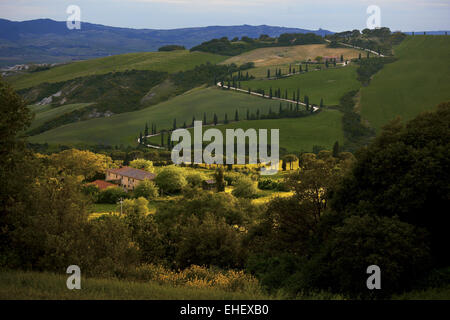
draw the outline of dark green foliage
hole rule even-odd
[[[394,62],[396,59],[392,57],[385,57],[383,58],[378,58],[364,59],[359,61],[359,68],[357,69],[358,79],[364,85],[368,85],[372,76],[383,68],[385,64]]]
[[[101,191],[100,192],[98,196],[98,203],[115,204],[117,204],[121,198],[124,199],[128,197],[127,193],[120,187],[110,187],[106,189]]]
[[[187,49],[183,46],[177,45],[167,45],[159,48],[158,51],[162,52],[167,51],[186,50]]]
[[[437,107],[437,112],[430,112],[422,114],[404,126],[398,120],[385,127],[384,131],[368,148],[360,151],[357,156],[358,160],[352,173],[345,180],[333,197],[333,208],[340,212],[372,212],[377,215],[390,217],[398,216],[400,220],[425,229],[431,233],[431,247],[433,255],[437,262],[448,265],[449,257],[446,247],[450,240],[445,217],[441,208],[447,207],[450,193],[448,178],[450,153],[450,131],[448,127],[450,120],[450,103],[444,103]]]
[[[367,144],[370,140],[375,134],[374,130],[362,124],[361,116],[357,113],[354,110],[355,103],[354,98],[357,93],[355,90],[344,95],[340,100],[340,109],[344,114],[342,120],[345,140],[344,149],[348,151],[355,151],[362,146]]]

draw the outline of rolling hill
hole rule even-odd
[[[256,91],[259,89],[265,89],[265,94],[269,94],[270,87],[274,90],[280,87],[283,96],[287,89],[289,99],[292,99],[294,93],[300,88],[300,97],[303,102],[304,96],[308,95],[311,103],[319,106],[322,97],[325,105],[337,105],[340,99],[345,93],[359,88],[360,84],[356,79],[356,66],[352,66],[333,68],[316,71],[312,70],[306,73],[291,76],[291,77],[274,80],[258,80],[242,81],[240,86],[244,89],[251,88],[252,91]]]
[[[332,32],[320,29],[315,31],[296,28],[273,27],[264,25],[258,26],[243,25],[239,26],[217,26],[175,29],[167,30],[119,28],[84,22],[81,25],[81,30],[68,30],[65,22],[56,21],[48,19],[42,19],[19,22],[0,19],[0,66],[12,65],[32,62],[37,63],[44,63],[63,62],[82,59],[90,59],[105,56],[136,52],[155,51],[160,47],[166,45],[182,45],[189,48],[211,39],[225,37],[233,38],[246,36],[251,37],[259,37],[262,33],[271,36],[278,36],[284,33],[305,33],[312,32],[324,36]]]
[[[191,52],[184,50],[179,50],[170,52],[159,52],[133,53],[95,59],[70,63],[54,67],[48,70],[33,73],[29,73],[7,78],[15,89],[20,89],[32,87],[45,82],[52,83],[70,80],[81,77],[105,74],[111,72],[119,72],[129,70],[144,70],[161,71],[171,73],[189,70],[196,66],[207,62],[216,63],[223,61],[226,57],[209,53],[195,52]]]
[[[379,73],[375,74],[369,86],[361,89],[360,109],[362,117],[373,127],[379,131],[381,127],[400,115],[404,121],[412,119],[421,112],[433,108],[441,102],[450,100],[450,36],[409,36],[399,46],[395,47],[395,54],[398,59],[396,62],[386,65]]]
[[[229,120],[234,119],[235,110],[239,110],[240,120],[244,118],[248,108],[254,114],[258,108],[261,113],[268,113],[269,109],[277,110],[279,105],[277,101],[259,98],[240,93],[226,91],[213,88],[198,88],[168,101],[138,111],[125,113],[105,118],[94,119],[66,125],[29,138],[30,142],[57,144],[81,144],[135,145],[139,132],[144,130],[145,123],[157,122],[157,130],[164,129],[171,129],[175,118],[179,128],[185,123],[190,126],[194,115],[197,120],[201,120],[205,112],[209,123],[215,112],[222,123],[226,112]],[[288,149],[296,149],[303,148],[310,151],[313,145],[331,146],[336,140],[342,141],[341,112],[329,110],[310,117],[293,119],[264,120],[241,122],[229,125],[242,127],[249,124],[264,128],[283,128],[281,147]]]
[[[342,54],[347,59],[357,58],[360,51],[350,48],[328,48],[326,44],[313,44],[309,45],[302,45],[286,47],[273,47],[256,49],[252,51],[244,53],[238,56],[232,57],[222,62],[222,64],[228,64],[233,63],[240,65],[250,62],[254,63],[256,67],[262,67],[284,65],[304,61],[309,59],[313,60],[318,56],[334,56],[339,58]]]

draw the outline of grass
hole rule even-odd
[[[271,297],[258,293],[250,292],[244,292],[240,293],[208,288],[208,289],[199,288],[175,287],[168,285],[161,285],[151,282],[143,283],[112,279],[106,279],[84,278],[82,273],[81,290],[70,290],[66,288],[66,283],[68,275],[64,273],[59,274],[16,271],[0,271],[0,300],[22,300],[26,299],[51,300],[132,300],[180,300],[184,299],[199,300],[267,300]]]
[[[274,93],[279,87],[283,97],[287,88],[288,93],[288,98],[292,99],[294,91],[297,95],[297,90],[300,89],[300,97],[303,102],[305,94],[309,96],[310,102],[316,105],[320,105],[320,101],[323,97],[325,105],[337,105],[340,99],[345,93],[359,88],[360,84],[356,79],[356,66],[352,65],[342,68],[332,68],[319,71],[311,71],[311,65],[308,73],[296,75],[286,78],[274,80],[253,80],[241,82],[241,88],[246,89],[251,88],[252,91],[256,91],[259,89],[264,89],[267,96],[271,87]]]
[[[374,76],[369,86],[361,89],[361,114],[369,123],[374,128],[379,131],[381,127],[397,116],[401,116],[404,121],[410,120],[422,112],[433,108],[439,103],[450,99],[450,62],[449,58],[450,46],[450,37],[444,36],[408,36],[395,50],[395,55],[399,60],[386,66]]]
[[[254,62],[256,67],[262,67],[282,65],[304,61],[309,59],[313,60],[318,56],[332,56],[337,57],[339,61],[341,55],[344,55],[344,59],[350,60],[359,56],[360,51],[350,48],[327,48],[325,44],[314,44],[310,45],[304,45],[284,47],[276,47],[256,49],[228,59],[222,62],[224,64],[229,64],[234,63],[238,66],[249,62]]]
[[[204,112],[206,112],[208,122],[212,122],[213,114],[216,113],[220,121],[224,121],[224,114],[227,113],[230,120],[234,118],[235,111],[238,110],[241,117],[245,117],[247,109],[254,113],[259,108],[262,114],[267,114],[270,108],[277,110],[278,106],[277,102],[241,93],[227,91],[214,88],[199,88],[162,103],[138,111],[119,114],[106,118],[99,118],[70,124],[59,127],[29,138],[29,142],[36,142],[54,144],[80,144],[135,145],[140,131],[144,131],[146,121],[150,127],[152,122],[157,123],[157,130],[166,129],[171,129],[175,118],[179,127],[185,123],[191,126],[193,115],[198,120],[203,119]]]
[[[161,71],[171,73],[189,70],[196,66],[207,62],[216,63],[223,61],[226,57],[209,53],[197,52],[191,52],[184,50],[179,50],[170,52],[155,52],[133,53],[113,56],[83,61],[75,62],[58,66],[45,71],[20,75],[11,79],[11,83],[15,89],[20,89],[32,87],[44,82],[49,82],[51,83],[70,80],[79,77],[103,74],[128,70],[146,70]]]
[[[30,109],[35,113],[35,117],[29,129],[31,130],[38,127],[46,122],[58,117],[66,113],[69,113],[75,110],[81,109],[85,107],[90,105],[90,103],[80,103],[78,104],[70,104],[54,108],[52,108],[49,106],[32,106]]]
[[[417,290],[393,296],[392,299],[395,300],[450,300],[450,285],[442,288],[430,288],[423,290]]]
[[[343,114],[336,110],[323,110],[322,112],[308,117],[302,118],[279,119],[242,121],[216,127],[221,130],[225,138],[224,130],[241,128],[245,130],[252,128],[257,129],[279,129],[280,147],[284,148],[289,151],[300,151],[311,152],[314,146],[322,146],[330,151],[333,145],[337,140],[341,145],[344,140],[341,119]],[[149,140],[157,144],[161,141],[160,137],[154,137]],[[268,141],[271,141],[269,136]]]

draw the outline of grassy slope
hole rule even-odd
[[[130,299],[137,300],[179,300],[183,299],[204,300],[208,299],[217,300],[226,300],[241,299],[245,300],[270,299],[270,297],[261,294],[249,293],[238,293],[230,292],[214,289],[201,289],[182,287],[174,287],[166,285],[160,285],[156,283],[141,283],[108,279],[81,279],[81,290],[68,290],[66,286],[66,282],[68,275],[59,275],[47,273],[12,271],[0,271],[0,300],[11,299],[16,299],[20,300],[24,299],[79,300],[86,299],[95,300],[109,300],[114,299],[126,300]]]
[[[31,87],[43,82],[55,82],[64,81],[80,77],[98,74],[104,74],[109,72],[130,70],[134,69],[139,70],[146,70],[163,71],[171,73],[188,70],[193,68],[197,65],[208,62],[215,63],[223,61],[226,57],[209,53],[195,52],[180,50],[169,52],[156,52],[134,53],[119,55],[71,63],[55,67],[49,70],[35,73],[25,74],[11,79],[12,84],[15,89],[19,89]]]
[[[345,93],[359,88],[360,84],[356,79],[356,66],[351,65],[343,68],[334,68],[318,71],[311,71],[307,73],[292,76],[287,78],[275,80],[254,80],[241,82],[242,89],[248,89],[249,86],[253,92],[259,89],[264,89],[267,95],[271,86],[274,92],[276,88],[280,88],[283,96],[285,89],[288,89],[288,98],[291,99],[294,92],[299,88],[301,92],[301,99],[303,100],[305,95],[308,95],[311,103],[318,105],[323,97],[325,105],[337,105],[340,99]]]
[[[350,59],[358,57],[360,51],[349,48],[327,48],[325,44],[315,44],[311,45],[304,45],[285,47],[262,48],[253,50],[249,52],[227,59],[222,63],[225,64],[235,63],[237,66],[249,62],[254,62],[256,67],[281,65],[298,62],[309,59],[313,60],[318,56],[335,56],[339,58],[343,54],[345,59],[352,60]]]
[[[55,108],[46,109],[34,108],[33,107],[30,109],[36,113],[35,117],[29,129],[33,129],[43,124],[48,121],[53,119],[66,113],[69,113],[75,110],[83,108],[89,105],[89,103],[81,103],[79,104],[70,104],[62,106]],[[35,111],[33,110],[38,109]]]
[[[234,118],[235,109],[238,109],[242,119],[245,115],[248,107],[254,114],[259,107],[261,113],[267,114],[270,107],[275,111],[279,107],[277,102],[240,93],[224,91],[214,88],[206,88],[194,90],[165,102],[138,111],[115,115],[108,118],[100,118],[66,125],[29,138],[31,142],[71,144],[83,143],[88,144],[94,144],[101,143],[113,145],[134,145],[140,131],[144,131],[145,123],[157,123],[157,129],[172,129],[174,117],[176,118],[178,126],[182,126],[184,121],[190,126],[194,114],[198,121],[203,119],[203,113],[207,112],[207,120],[212,122],[213,114],[217,113],[219,120],[223,121],[225,112],[230,120]]]
[[[344,142],[342,127],[342,113],[335,110],[325,110],[320,113],[315,115],[303,118],[279,119],[244,121],[237,122],[216,127],[221,130],[225,138],[224,130],[242,128],[244,131],[250,128],[259,129],[279,129],[280,139],[280,146],[290,151],[302,151],[311,152],[314,145],[321,146],[331,149],[335,141],[339,141],[340,145]],[[160,137],[153,137],[150,141],[156,144],[160,143]]]
[[[439,103],[450,99],[450,37],[442,36],[410,36],[395,49],[395,54],[400,60],[386,66],[379,73],[375,75],[370,85],[361,90],[361,108],[362,116],[369,121],[370,125],[378,130],[384,125],[399,115],[406,121],[411,119],[421,112],[433,108]]]

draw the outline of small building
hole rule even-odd
[[[216,188],[216,181],[214,180],[204,180],[202,184],[203,190],[215,190]]]
[[[144,170],[137,169],[129,167],[123,167],[118,169],[110,169],[106,171],[106,181],[114,183],[122,187],[126,190],[132,190],[142,181],[147,180],[153,180],[156,176],[156,174],[148,172]]]
[[[90,183],[87,183],[87,185],[95,185],[97,186],[99,190],[104,190],[109,187],[113,187],[117,185],[110,183],[103,180],[97,180]]]

